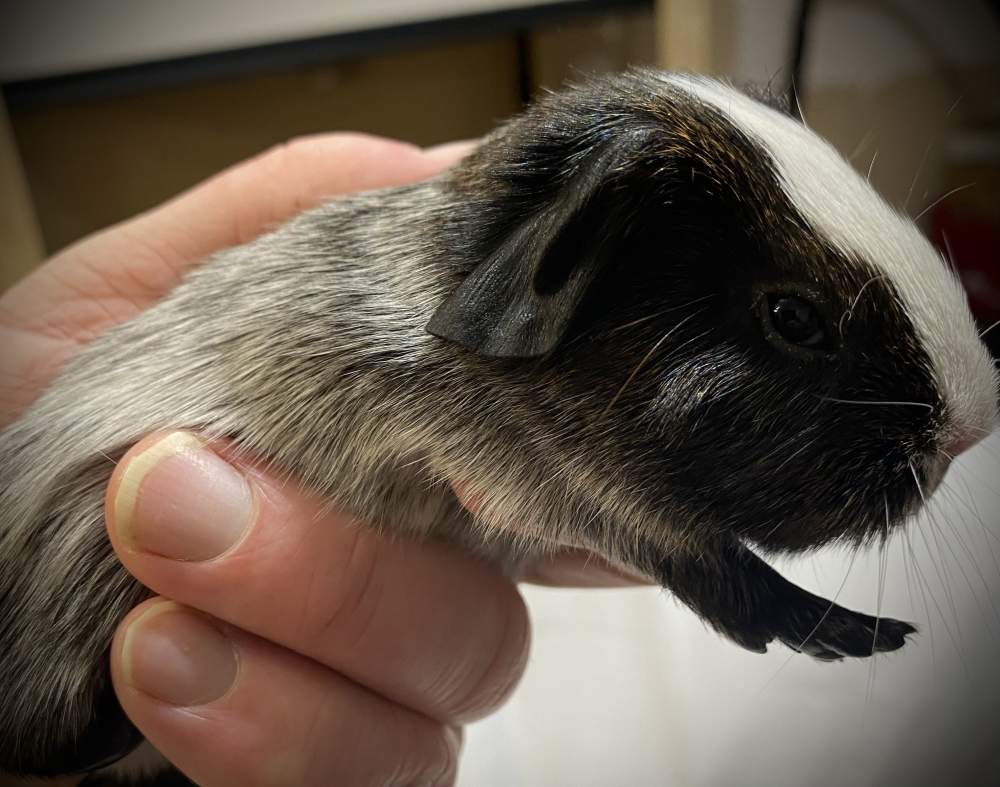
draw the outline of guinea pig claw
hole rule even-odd
[[[744,649],[756,653],[763,654],[767,652],[769,643],[773,640],[773,636],[765,636],[758,633],[752,633],[744,631],[730,630],[725,633],[737,644]]]
[[[777,625],[776,637],[790,648],[824,661],[835,660],[845,657],[868,657],[880,652],[896,651],[903,646],[907,634],[915,632],[915,628],[910,624],[889,618],[876,618],[844,608],[813,595],[789,583],[789,587],[795,590],[785,595],[785,621]]]

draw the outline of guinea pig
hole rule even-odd
[[[119,758],[140,740],[114,700],[106,654],[116,625],[148,592],[122,569],[105,538],[102,498],[115,461],[149,431],[191,428],[270,461],[320,495],[375,527],[445,541],[516,571],[521,562],[561,544],[579,544],[655,578],[711,626],[746,649],[763,652],[773,639],[824,661],[899,649],[913,626],[844,609],[786,581],[758,555],[808,550],[831,542],[868,545],[904,524],[940,480],[952,456],[996,427],[998,379],[955,277],[914,225],[891,208],[825,141],[774,105],[707,78],[638,70],[591,80],[543,99],[493,132],[464,161],[428,182],[337,199],[244,246],[217,253],[151,309],[91,342],[22,418],[0,433],[0,685],[0,769],[27,774],[79,772]],[[458,503],[448,482],[460,478],[483,501],[473,516]]]

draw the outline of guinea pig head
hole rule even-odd
[[[547,421],[568,464],[567,477],[614,478],[600,507],[610,512],[627,495],[630,515],[652,528],[665,521],[678,536],[732,535],[768,550],[801,550],[840,539],[861,544],[900,525],[936,487],[954,454],[991,432],[996,423],[997,377],[955,276],[912,223],[892,210],[831,146],[790,116],[717,81],[635,70],[551,96],[494,135],[452,175],[452,187],[463,195],[463,261],[457,285],[429,322],[427,330],[538,384],[536,419]]]

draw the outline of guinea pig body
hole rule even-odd
[[[446,541],[511,567],[562,542],[583,545],[654,576],[715,628],[748,649],[763,650],[774,638],[823,660],[897,649],[912,626],[843,609],[786,582],[752,551],[802,550],[839,540],[864,545],[904,523],[943,474],[951,451],[989,433],[996,421],[997,378],[954,277],[913,225],[895,214],[828,145],[789,117],[718,82],[637,70],[555,94],[495,131],[457,167],[426,183],[334,200],[250,244],[213,256],[156,306],[90,343],[21,419],[0,434],[0,695],[9,699],[0,723],[0,769],[35,774],[79,771],[118,757],[138,740],[116,705],[107,678],[106,651],[117,622],[147,593],[122,570],[105,538],[102,497],[114,463],[134,442],[156,429],[191,428],[261,458],[374,527]],[[475,518],[461,509],[448,481],[462,480],[483,500]]]

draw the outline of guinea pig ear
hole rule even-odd
[[[558,346],[603,264],[606,233],[602,231],[602,216],[594,208],[594,198],[622,159],[622,151],[615,153],[605,152],[562,185],[554,198],[544,208],[517,226],[439,307],[427,325],[428,333],[461,345],[481,355],[493,357],[526,358],[546,355]]]

